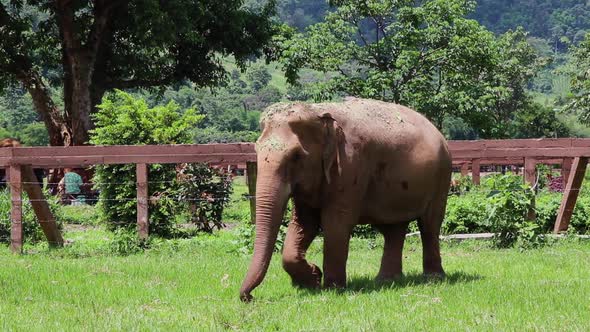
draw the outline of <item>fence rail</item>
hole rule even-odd
[[[87,146],[65,147],[18,147],[0,148],[0,168],[5,168],[9,176],[12,203],[11,220],[12,224],[11,247],[14,252],[22,251],[22,189],[37,199],[31,202],[46,232],[49,241],[59,245],[63,240],[55,225],[43,221],[54,220],[45,207],[39,205],[37,187],[29,185],[34,181],[31,168],[49,168],[80,167],[96,165],[135,164],[137,179],[137,219],[139,238],[147,238],[149,229],[148,220],[148,194],[147,189],[149,164],[205,162],[216,165],[238,165],[246,170],[250,196],[255,196],[256,170],[256,155],[254,143],[237,143],[231,144],[181,145],[143,146]],[[567,229],[576,201],[590,155],[590,139],[558,139],[487,140],[469,141],[450,141],[449,146],[453,159],[453,165],[459,168],[462,174],[471,174],[475,183],[479,184],[481,167],[491,165],[505,165],[524,166],[524,180],[532,184],[536,181],[536,164],[554,164],[561,165],[562,175],[567,182],[554,231],[559,232]],[[251,209],[252,221],[255,217],[255,202],[251,199]]]

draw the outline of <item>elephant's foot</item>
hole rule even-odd
[[[319,267],[314,264],[309,264],[310,271],[303,273],[296,273],[291,275],[293,285],[298,287],[312,289],[316,289],[321,287],[322,273]]]
[[[380,272],[376,277],[375,280],[378,283],[388,283],[395,282],[401,280],[404,276],[402,272],[394,273],[388,273],[390,274]]]
[[[346,286],[346,278],[325,277],[324,280],[324,288],[329,289],[338,289],[345,288]]]
[[[253,300],[253,296],[249,293],[241,293],[240,296],[240,300],[245,303],[248,303],[252,301]]]
[[[429,279],[427,280],[437,281],[445,279],[446,275],[444,271],[441,269],[442,270],[432,271],[427,271],[425,270],[423,274],[424,278]]]

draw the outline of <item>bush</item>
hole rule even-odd
[[[178,105],[172,102],[164,106],[149,108],[144,100],[134,98],[125,92],[117,91],[104,98],[102,104],[98,106],[99,112],[94,116],[96,127],[91,133],[91,143],[98,145],[125,145],[168,144],[191,143],[191,129],[203,118],[190,109],[180,113]],[[99,207],[102,219],[113,229],[122,227],[132,229],[136,226],[136,177],[134,165],[118,165],[112,166],[102,165],[96,167],[94,180],[101,193]],[[175,234],[175,216],[180,206],[175,199],[174,184],[176,173],[174,165],[151,164],[149,168],[149,177],[150,211],[149,218],[151,234],[167,237]]]
[[[554,226],[562,198],[562,194],[543,191],[536,198],[535,203],[536,221],[539,226],[544,233],[548,233],[553,231]],[[574,215],[579,214],[579,209],[575,210]],[[580,202],[579,200],[578,204],[579,206]]]
[[[115,230],[113,239],[110,244],[110,249],[112,253],[118,255],[125,256],[141,252],[143,249],[147,248],[148,242],[140,241],[135,232],[122,228],[120,228]]]
[[[526,217],[533,205],[535,193],[527,184],[523,184],[522,178],[510,175],[488,177],[484,186],[491,189],[490,193],[487,200],[488,204],[486,210],[487,216],[485,224],[489,226],[491,231],[496,234],[494,243],[499,247],[509,247],[516,243],[520,235],[526,235],[531,238],[535,237],[529,233],[540,234],[540,227],[533,222],[529,222]]]
[[[579,197],[570,223],[569,233],[578,234],[590,234],[590,196],[584,195]]]
[[[199,230],[211,233],[215,228],[220,229],[224,226],[222,222],[222,215],[224,207],[229,203],[229,197],[232,192],[232,188],[231,175],[226,174],[205,164],[187,164],[181,171],[179,175],[180,181],[178,192],[180,201],[185,201],[191,216],[191,222],[195,223]]]
[[[474,233],[485,232],[489,230],[483,223],[487,216],[486,211],[486,196],[480,193],[474,193],[472,194],[466,194],[462,196],[452,196],[448,197],[445,219],[442,225],[441,233],[446,234],[469,233]]]
[[[24,242],[34,243],[44,241],[45,237],[31,205],[28,201],[27,195],[23,192],[22,218],[24,238]],[[10,192],[7,190],[0,190],[0,243],[10,244],[10,238],[11,222],[10,218],[11,202]],[[62,214],[61,207],[56,198],[46,193],[45,195],[48,199],[49,206],[60,229],[62,228],[63,212]]]

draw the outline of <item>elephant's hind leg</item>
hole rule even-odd
[[[301,287],[310,288],[317,288],[321,287],[322,272],[316,265],[308,263],[305,258],[306,252],[319,231],[319,213],[311,209],[296,208],[293,212],[293,217],[288,227],[284,245],[282,261],[284,269],[291,277],[293,284]]]
[[[440,228],[445,214],[447,195],[447,191],[445,191],[440,194],[441,198],[437,198],[432,202],[431,202],[424,216],[418,219],[418,226],[420,231],[423,249],[423,268],[425,276],[442,277],[445,275],[442,265],[440,250]]]
[[[377,281],[389,281],[397,279],[402,276],[402,253],[407,230],[408,224],[410,223],[405,222],[403,223],[374,225],[384,236],[384,249],[379,272],[377,276]]]

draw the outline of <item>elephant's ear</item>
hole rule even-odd
[[[337,169],[339,176],[341,173],[341,157],[339,154],[339,146],[343,141],[344,135],[336,120],[332,117],[330,113],[324,113],[320,118],[323,124],[325,137],[324,142],[324,149],[322,159],[323,165],[323,169],[327,183],[331,183],[331,170],[335,162]]]

